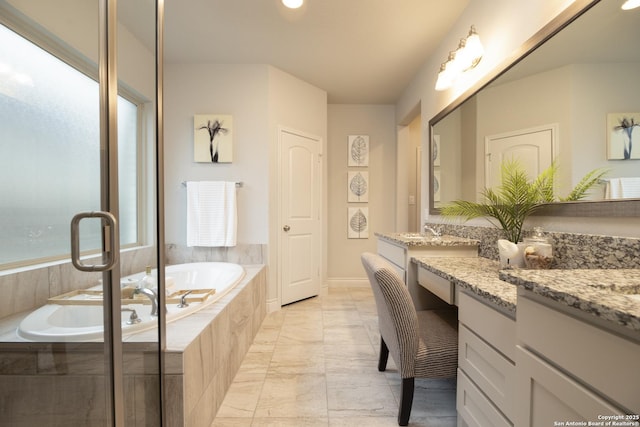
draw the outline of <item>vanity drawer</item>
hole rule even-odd
[[[455,285],[448,280],[441,277],[422,267],[418,267],[418,283],[423,287],[431,292],[449,304],[455,304]]]
[[[463,325],[459,327],[458,365],[468,376],[508,418],[513,419],[513,400],[515,389],[514,379],[515,375],[515,365]]]
[[[383,240],[378,239],[377,250],[378,254],[382,256],[391,262],[404,269],[406,265],[406,250],[403,248],[392,244]]]
[[[459,318],[460,323],[466,326],[511,361],[515,361],[516,333],[516,322],[512,319],[461,291],[458,296]],[[518,317],[519,315],[520,307],[518,303]]]
[[[471,427],[511,427],[514,425],[509,422],[491,402],[460,369],[458,369],[456,406],[458,414],[458,419],[464,421],[458,425],[463,425]]]

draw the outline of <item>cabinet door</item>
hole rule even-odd
[[[531,427],[561,425],[556,423],[571,421],[596,422],[599,415],[606,415],[625,414],[622,410],[613,406],[598,396],[538,357],[518,345],[516,355],[516,395],[518,403],[515,418],[515,424],[520,427]]]
[[[458,426],[479,427],[511,427],[513,426],[485,395],[478,388],[467,376],[462,370],[458,369],[457,384],[457,400],[456,405],[458,413]]]

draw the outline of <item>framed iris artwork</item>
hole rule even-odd
[[[612,160],[621,160],[640,159],[640,113],[609,113],[607,116],[607,159]],[[635,141],[636,147],[633,146]]]
[[[194,116],[194,161],[206,163],[231,163],[233,159],[232,128],[232,115],[200,114]]]

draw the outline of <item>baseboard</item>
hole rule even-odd
[[[328,287],[368,287],[370,286],[369,282],[367,278],[329,278],[327,282]]]
[[[277,298],[275,299],[267,300],[267,313],[270,313],[278,311],[282,308]]]

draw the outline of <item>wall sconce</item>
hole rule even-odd
[[[464,72],[473,68],[479,63],[482,58],[484,51],[482,44],[473,24],[466,38],[461,39],[458,47],[456,51],[450,52],[447,62],[441,64],[435,88],[438,91],[445,90],[452,86],[456,79]]]

